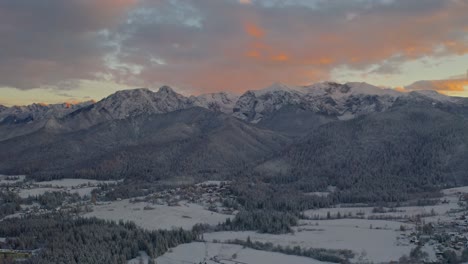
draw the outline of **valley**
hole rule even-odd
[[[105,194],[109,189],[124,183],[120,181],[100,181],[81,179],[67,179],[44,182],[33,182],[22,176],[2,176],[1,191],[14,192],[21,199],[20,208],[16,213],[3,215],[4,219],[43,215],[52,213],[71,214],[87,218],[91,217],[118,222],[129,221],[146,230],[171,230],[179,228],[190,230],[197,225],[202,224],[204,230],[197,241],[178,246],[156,259],[156,263],[211,263],[268,263],[268,259],[280,259],[292,263],[334,263],[333,258],[326,262],[327,258],[312,254],[306,258],[299,250],[321,249],[329,253],[322,256],[335,255],[334,250],[347,250],[351,253],[347,257],[351,263],[388,263],[397,261],[415,254],[415,249],[419,250],[420,258],[429,263],[436,263],[444,259],[444,253],[448,250],[461,257],[467,251],[468,241],[466,234],[468,230],[468,205],[465,199],[468,195],[468,187],[455,188],[442,190],[440,197],[423,201],[409,201],[397,206],[385,207],[345,204],[324,208],[303,211],[297,225],[291,227],[291,231],[283,234],[271,234],[252,231],[223,231],[215,227],[229,219],[234,220],[239,208],[228,207],[228,201],[237,199],[230,190],[230,182],[210,181],[192,185],[187,185],[126,199],[105,200]],[[53,193],[65,193],[59,202],[41,200]],[[144,257],[137,257],[134,261],[149,260],[146,253],[142,253]]]
[[[8,259],[38,260],[47,263],[54,258],[87,260],[101,258],[104,263],[269,263],[272,259],[290,263],[458,263],[468,260],[467,188],[468,130],[466,99],[423,92],[403,93],[362,83],[341,84],[326,82],[303,87],[274,84],[262,90],[249,91],[240,96],[223,93],[186,97],[165,86],[155,92],[145,89],[120,91],[100,101],[70,109],[57,106],[4,108],[0,114],[0,172],[11,176],[0,175],[0,221],[5,225],[0,230],[0,247]],[[122,250],[107,250],[103,256],[98,253],[104,245]],[[57,236],[66,226],[68,239]]]

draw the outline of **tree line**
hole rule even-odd
[[[34,250],[33,256],[25,261],[28,263],[42,264],[51,263],[124,263],[138,256],[140,251],[144,251],[152,258],[162,255],[169,249],[183,243],[190,243],[199,237],[198,233],[181,229],[149,231],[137,227],[134,223],[126,222],[117,223],[93,218],[77,218],[57,214],[53,215],[33,216],[17,219],[5,219],[0,226],[0,237],[7,237],[4,248],[16,250]]]

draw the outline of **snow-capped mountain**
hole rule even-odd
[[[389,108],[398,97],[404,94],[391,89],[384,89],[365,83],[352,83],[340,84],[332,82],[325,82],[303,87],[288,86],[283,84],[276,83],[264,89],[255,91],[248,91],[240,97],[234,108],[234,116],[250,122],[257,123],[266,115],[281,108],[286,105],[297,105],[305,109],[324,114],[337,116],[342,119],[348,119],[360,114],[383,111]]]
[[[25,123],[52,118],[59,118],[65,116],[65,115],[83,107],[89,106],[94,102],[89,101],[76,104],[67,103],[55,104],[39,104],[37,103],[25,106],[14,106],[7,108],[5,107],[2,111],[0,108],[0,124],[6,124]]]
[[[320,83],[316,83],[309,86],[303,87],[303,91],[308,94],[314,96],[330,96],[336,99],[343,97],[348,97],[352,95],[367,95],[390,96],[394,96],[396,97],[402,95],[402,93],[392,89],[387,89],[378,87],[367,83],[361,82],[349,82],[344,84],[340,84],[335,82],[322,82]]]
[[[34,104],[28,106],[0,107],[0,140],[30,133],[43,128],[56,131],[74,131],[88,128],[107,121],[124,119],[144,114],[163,114],[179,110],[195,107],[200,107],[230,115],[250,123],[259,123],[266,117],[270,117],[268,122],[281,122],[274,113],[286,106],[294,107],[290,109],[304,110],[312,116],[316,114],[328,118],[346,120],[365,114],[385,111],[393,106],[397,101],[401,103],[422,102],[428,105],[440,106],[459,109],[456,111],[467,111],[468,103],[466,99],[446,96],[433,91],[416,91],[408,93],[399,92],[392,89],[385,89],[365,83],[352,82],[343,84],[331,82],[323,82],[301,87],[275,83],[270,86],[260,90],[247,91],[241,96],[225,92],[214,93],[197,96],[186,97],[177,93],[168,86],[163,86],[156,92],[143,88],[119,91],[97,102],[87,102],[79,104],[56,104],[52,105]]]
[[[398,97],[405,96],[405,94],[391,89],[385,89],[365,83],[361,83],[353,82],[342,84],[331,82],[324,82],[305,87],[304,86],[305,98],[308,103],[313,105],[318,112],[329,115],[334,115],[341,119],[349,119],[364,114],[375,112],[381,112],[386,110],[391,107]]]
[[[248,91],[241,96],[236,103],[233,110],[233,114],[235,117],[249,122],[256,123],[262,119],[264,115],[278,110],[286,105],[297,105],[305,103],[303,93],[295,89],[279,83],[276,83],[262,90]]]
[[[223,112],[224,113],[231,114],[235,105],[240,96],[233,93],[225,92],[220,92],[218,93],[203,94],[198,96],[190,96],[190,100],[193,105],[209,109],[215,111]]]
[[[173,91],[173,89],[168,86],[163,86],[156,92],[152,92],[151,90],[144,88],[129,90],[125,90],[119,91],[96,103],[91,109],[91,111],[102,113],[104,112],[113,119],[122,119],[131,116],[133,116],[144,113],[164,113],[186,108],[190,106],[189,100],[185,97]]]
[[[91,101],[75,104],[68,103],[45,105],[47,104],[34,104],[26,106],[15,106],[3,109],[0,113],[0,141],[34,132],[42,128],[51,120],[62,117],[76,110],[93,104],[92,100]]]
[[[167,86],[163,86],[156,93],[146,88],[142,88],[119,91],[90,106],[82,108],[65,116],[61,120],[53,121],[48,124],[48,128],[64,128],[68,130],[73,130],[87,128],[100,123],[111,120],[123,119],[142,114],[158,114],[171,112],[192,107],[190,100],[186,97],[177,93],[171,88]]]

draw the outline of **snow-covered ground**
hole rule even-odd
[[[444,195],[451,196],[458,194],[456,193],[461,193],[468,194],[468,186],[461,186],[463,187],[458,187],[447,189],[442,190],[442,192]]]
[[[75,187],[83,186],[84,185],[97,186],[101,184],[115,184],[119,182],[117,181],[104,181],[85,179],[59,179],[61,180],[44,181],[40,182],[36,182],[35,184],[43,186],[62,187],[68,188]]]
[[[18,194],[21,198],[26,198],[30,196],[38,196],[43,194],[47,192],[54,192],[63,191],[65,190],[54,188],[33,188],[31,189],[21,189]]]
[[[1,175],[0,173],[0,185],[9,184],[13,184],[15,183],[24,181],[26,177],[25,175]],[[13,178],[15,179],[12,179]]]
[[[41,195],[47,192],[67,192],[71,194],[73,193],[77,193],[78,194],[82,197],[88,196],[88,198],[91,194],[92,190],[96,189],[98,187],[88,187],[72,189],[68,188],[57,188],[43,187],[39,187],[41,188],[21,189],[18,194],[21,198],[26,198],[29,196],[36,196]]]
[[[337,220],[302,221],[300,226],[294,228],[294,234],[283,234],[279,235],[263,234],[248,231],[240,232],[222,232],[208,233],[204,235],[205,240],[210,241],[217,240],[222,242],[228,240],[239,239],[246,240],[250,235],[251,241],[270,242],[276,245],[289,246],[298,246],[304,248],[348,249],[355,252],[358,258],[363,252],[367,259],[376,263],[383,262],[396,261],[403,255],[408,255],[413,246],[403,241],[399,242],[398,237],[401,233],[399,229],[402,223],[393,221],[372,220],[360,219],[339,219]],[[410,228],[413,226],[409,224],[402,224]]]
[[[319,217],[325,219],[329,212],[332,218],[336,217],[338,213],[342,216],[348,216],[350,213],[353,217],[360,216],[364,218],[381,217],[412,218],[418,215],[427,215],[433,212],[437,215],[443,215],[454,209],[458,209],[458,197],[452,193],[454,193],[453,189],[447,189],[452,191],[447,193],[442,199],[448,203],[441,203],[436,205],[424,206],[410,206],[396,207],[394,212],[378,213],[373,212],[374,207],[342,207],[338,206],[333,208],[324,208],[311,210],[307,210],[303,213],[309,217],[314,218]],[[384,208],[385,210],[389,210],[391,208]]]
[[[196,184],[196,186],[212,186],[210,185],[220,186],[222,184],[227,184],[231,182],[229,181],[224,181],[208,180],[210,181],[206,181]]]
[[[37,182],[32,182],[28,188],[21,188],[18,193],[20,197],[25,198],[29,196],[36,196],[44,194],[46,192],[61,192],[76,193],[83,197],[91,195],[92,190],[96,189],[100,184],[115,184],[119,181],[103,181],[83,179],[62,179],[58,180],[47,181]]]
[[[248,264],[268,264],[277,263],[300,264],[321,264],[326,263],[309,258],[283,254],[279,253],[262,251],[241,247],[243,246],[218,243],[210,243],[194,242],[192,243],[180,245],[164,255],[157,258],[155,263],[162,264],[186,264],[191,263],[196,264],[201,263],[214,264],[218,263],[233,264],[237,263]],[[216,258],[216,261],[209,259]]]
[[[128,261],[127,260],[127,264],[148,264],[150,258],[146,252],[142,251],[140,251],[140,256],[137,257]]]
[[[118,221],[120,220],[127,221],[133,221],[138,225],[148,230],[161,229],[171,229],[174,227],[178,228],[191,229],[196,223],[203,223],[215,225],[233,216],[221,214],[204,209],[202,206],[190,203],[180,202],[180,206],[173,206],[149,204],[144,202],[132,203],[127,199],[124,200],[118,201],[103,205],[97,205],[93,207],[93,212],[87,213],[86,216]],[[145,210],[146,205],[154,209],[149,210]]]

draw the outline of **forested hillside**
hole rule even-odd
[[[253,123],[236,118],[235,111],[232,115],[200,107],[193,107],[191,101],[164,86],[156,93],[143,89],[119,92],[97,103],[73,112],[60,119],[51,119],[47,126],[29,134],[0,141],[0,174],[26,174],[32,178],[41,180],[57,178],[123,179],[150,182],[161,180],[182,180],[196,181],[218,179],[260,182],[269,185],[265,189],[310,192],[335,190],[327,199],[309,198],[310,202],[300,197],[301,202],[294,209],[340,202],[388,202],[408,199],[413,194],[437,191],[441,187],[453,186],[468,183],[468,128],[466,99],[445,96],[434,92],[415,92],[404,94],[363,84],[347,84],[324,83],[299,90],[280,85],[254,92],[247,92],[238,102],[236,109],[254,109],[256,118]],[[331,111],[320,111],[323,107]]]
[[[338,187],[335,195],[340,202],[395,201],[408,198],[414,193],[429,192],[443,186],[451,186],[468,183],[468,124],[462,117],[431,107],[404,104],[386,112],[370,115],[348,121],[331,123],[322,126],[271,160],[257,167],[265,175],[275,174],[267,179],[279,183],[286,182],[305,192],[316,191],[326,191],[329,186]]]
[[[180,230],[164,231],[146,231],[138,227],[133,223],[115,223],[102,220],[80,218],[76,219],[66,216],[40,216],[18,219],[3,220],[0,226],[0,237],[6,237],[6,247],[12,249],[34,251],[32,258],[26,260],[26,263],[67,263],[112,264],[116,263],[125,264],[129,260],[138,256],[140,251],[144,251],[153,258],[162,255],[170,248],[183,243],[188,243],[196,239],[196,233],[189,231]]]
[[[45,129],[30,135],[0,142],[0,170],[5,173],[18,174],[28,174],[35,178],[74,177],[97,178],[142,178],[146,180],[153,180],[179,177],[198,178],[227,176],[269,156],[284,147],[290,140],[267,130],[259,129],[234,118],[221,113],[197,107],[165,114],[142,115],[121,120],[113,120],[88,129],[69,133],[59,133]]]

